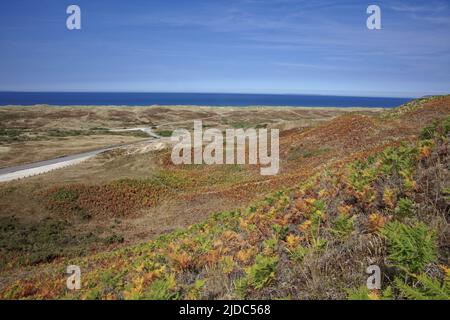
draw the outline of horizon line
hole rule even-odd
[[[441,94],[429,94],[413,96],[393,96],[385,95],[343,94],[335,93],[337,94],[328,93],[330,94],[324,93],[267,93],[237,92],[214,92],[192,91],[121,91],[123,90],[115,91],[84,91],[80,90],[68,91],[49,91],[45,90],[39,91],[29,90],[25,91],[15,90],[0,90],[0,94],[3,93],[82,93],[102,93],[106,94],[110,93],[115,94],[127,93],[146,94],[211,94],[218,95],[222,94],[229,95],[265,95],[288,96],[317,96],[340,97],[370,98],[382,98],[415,99],[432,96],[447,95],[443,93]]]

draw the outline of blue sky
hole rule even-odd
[[[418,96],[429,94],[450,93],[450,1],[439,0],[423,1],[391,1],[273,0],[164,0],[160,1],[148,0],[71,0],[17,0],[0,2],[0,91],[97,91],[286,93],[385,96]],[[66,7],[71,4],[80,5],[82,13],[82,30],[70,31],[66,29]],[[366,28],[366,9],[369,4],[378,4],[382,11],[382,30],[371,31]]]

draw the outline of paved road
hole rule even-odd
[[[0,182],[4,182],[40,174],[71,165],[82,162],[103,152],[114,149],[115,148],[106,148],[93,151],[72,155],[28,164],[11,167],[0,169]]]
[[[5,182],[18,179],[37,175],[61,168],[80,163],[101,153],[137,143],[141,143],[142,141],[116,145],[111,147],[99,149],[87,152],[57,158],[43,161],[11,167],[0,169],[0,182]],[[153,137],[150,141],[161,138],[160,136],[156,134],[149,128],[139,127],[140,128],[122,129],[110,130],[113,131],[133,131],[140,130]]]

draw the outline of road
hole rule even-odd
[[[5,182],[42,174],[54,170],[77,164],[92,158],[101,153],[136,143],[142,143],[142,141],[125,144],[117,145],[106,148],[99,149],[87,152],[41,161],[33,163],[0,169],[0,182]],[[132,129],[125,129],[125,131],[140,130],[145,132],[154,138],[150,141],[153,141],[161,137],[154,133],[148,128],[134,128]]]

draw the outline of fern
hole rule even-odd
[[[363,191],[363,189],[374,181],[378,173],[376,168],[374,164],[375,162],[373,157],[369,157],[364,163],[358,160],[349,166],[349,170],[348,179],[351,185],[358,191]]]
[[[405,269],[411,272],[420,272],[428,264],[436,260],[437,255],[436,238],[435,232],[428,229],[426,225],[422,223],[418,223],[413,226],[409,226],[397,221],[389,223],[381,229],[381,234],[386,238],[388,245],[388,257],[392,264]]]
[[[370,293],[367,287],[365,286],[361,286],[361,287],[354,289],[347,290],[348,295],[347,299],[350,300],[370,300],[369,293]]]
[[[439,121],[435,121],[433,125],[423,128],[420,137],[423,140],[430,140],[434,138],[436,138],[445,137],[450,131],[450,117],[448,117],[443,120]]]
[[[260,255],[258,255],[255,260],[254,264],[245,270],[247,277],[247,283],[251,285],[256,289],[261,289],[273,279],[275,278],[276,269],[278,264],[278,257],[271,257]]]
[[[411,185],[412,175],[416,165],[416,158],[419,150],[414,146],[408,145],[404,145],[395,148],[391,147],[386,149],[381,153],[373,157],[370,157],[364,162],[358,160],[349,166],[348,180],[351,186],[361,193],[366,187],[373,183],[380,174],[390,176],[395,173],[401,176],[406,186]]]
[[[414,213],[415,208],[415,204],[411,199],[405,198],[401,198],[398,202],[398,203],[395,209],[395,215],[399,217],[403,217],[410,216]]]
[[[303,247],[304,246],[298,246],[297,248],[291,249],[286,248],[286,250],[288,253],[290,257],[290,259],[296,262],[300,262],[303,261],[304,257],[311,251],[311,249]]]
[[[153,281],[153,282],[144,296],[144,299],[155,300],[175,300],[179,298],[179,294],[176,289],[176,282],[175,277],[172,273],[165,278]]]
[[[333,228],[330,230],[332,234],[339,238],[339,239],[343,239],[350,235],[351,233],[354,229],[355,220],[356,216],[350,217],[347,215],[340,214],[333,224]]]
[[[351,289],[347,290],[347,295],[348,293],[347,299],[350,300],[391,300],[393,299],[393,295],[391,287],[387,287],[384,291],[374,290],[369,290],[366,286],[362,286],[360,287],[355,289]]]
[[[395,279],[395,283],[402,296],[408,299],[413,300],[450,300],[450,287],[448,281],[446,281],[442,284],[437,280],[430,277],[425,274],[421,274],[417,275],[409,274],[412,276],[418,281],[414,286],[406,283],[398,278]]]

